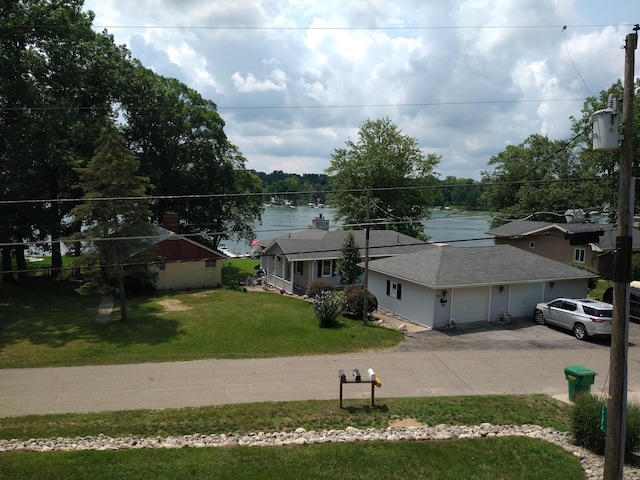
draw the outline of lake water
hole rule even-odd
[[[477,246],[494,245],[493,238],[484,233],[488,230],[491,217],[487,212],[479,212],[444,210],[433,210],[431,214],[431,218],[425,221],[425,233],[430,236],[430,241],[449,243],[456,246]],[[330,208],[317,208],[302,206],[291,208],[283,206],[271,206],[265,207],[261,223],[254,226],[257,240],[262,240],[285,235],[311,227],[313,219],[320,214],[330,221],[330,230],[334,230],[340,226],[333,221],[334,210]],[[243,254],[251,252],[250,244],[227,240],[223,242],[227,249],[236,254]]]

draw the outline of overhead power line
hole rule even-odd
[[[233,198],[275,196],[318,195],[318,190],[302,191],[262,192],[228,193],[196,194],[164,195],[136,196],[124,197],[59,198],[55,199],[36,199],[0,200],[0,206],[6,205],[61,203],[99,202],[108,201],[141,201],[164,200],[210,199],[221,198]],[[499,186],[510,186],[530,184],[546,184],[557,183],[602,181],[603,177],[590,177],[588,178],[533,180],[522,180],[503,182],[460,184],[390,187],[384,187],[349,189],[323,190],[319,192],[326,195],[338,193],[367,193],[395,191],[424,190],[435,190],[451,188],[465,188]]]
[[[610,27],[612,24],[554,25],[433,25],[367,26],[261,26],[239,25],[117,25],[91,25],[95,29],[156,29],[179,30],[234,30],[257,31],[370,31],[441,30],[469,30],[534,29],[558,29],[563,27],[577,29]],[[12,28],[32,29],[45,28],[49,29],[54,28],[72,28],[66,25],[30,24],[12,26]],[[620,23],[617,27],[627,27],[635,25],[630,23]]]
[[[235,105],[216,105],[216,110],[284,110],[327,109],[372,108],[400,108],[446,106],[486,105],[503,104],[536,103],[543,102],[552,103],[584,101],[584,98],[560,98],[556,99],[534,99],[492,100],[437,102],[427,102],[379,104],[321,105],[251,105],[247,106]],[[110,106],[84,106],[80,105],[70,106],[24,106],[17,107],[0,107],[0,111],[80,111],[111,110]],[[167,110],[176,109],[175,105],[168,106],[156,105],[143,106],[136,105],[129,107],[139,110]]]

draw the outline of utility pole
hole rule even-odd
[[[610,380],[606,430],[604,480],[622,480],[625,451],[627,388],[628,330],[628,288],[631,272],[632,236],[632,201],[631,197],[633,126],[634,84],[634,61],[639,25],[635,25],[634,33],[626,35],[625,52],[625,69],[623,107],[624,136],[621,148],[619,174],[618,222],[614,268],[614,283],[612,333],[610,355]]]
[[[366,326],[368,323],[368,281],[369,267],[368,269],[369,261],[369,249],[370,227],[370,198],[368,193],[366,199],[366,211],[365,234],[365,258],[364,281],[363,315],[363,322]]]

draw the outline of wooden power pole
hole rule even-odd
[[[366,326],[368,323],[368,295],[369,257],[370,228],[370,204],[371,200],[370,199],[369,194],[367,194],[366,199],[366,212],[365,235],[365,257],[364,280],[363,312],[363,322]]]
[[[604,480],[622,480],[623,473],[626,427],[628,332],[628,287],[631,275],[632,233],[632,210],[633,200],[631,196],[633,128],[634,84],[634,63],[638,26],[636,25],[634,34],[627,34],[625,48],[625,69],[623,107],[624,136],[621,148],[619,174],[618,223],[615,256],[612,333],[610,353],[610,382],[607,412]]]

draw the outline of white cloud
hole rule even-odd
[[[85,7],[96,11],[95,25],[110,25],[117,42],[129,45],[134,56],[158,73],[178,78],[216,103],[226,123],[225,132],[248,159],[247,167],[267,172],[274,169],[299,173],[321,173],[329,164],[330,154],[351,138],[366,119],[388,116],[403,132],[416,138],[425,152],[443,156],[438,170],[443,176],[475,177],[506,145],[522,143],[531,133],[545,134],[556,140],[570,135],[570,115],[578,115],[585,98],[607,88],[622,77],[624,69],[623,39],[631,30],[629,19],[640,18],[640,4],[635,0],[560,0],[408,0],[401,2],[382,2],[374,0],[325,1],[195,0],[86,0]]]
[[[232,76],[233,82],[235,87],[239,92],[246,93],[273,91],[285,91],[287,88],[287,83],[286,74],[280,70],[274,70],[269,75],[269,77],[262,80],[257,79],[254,74],[250,73],[243,77],[239,72],[235,72]]]

